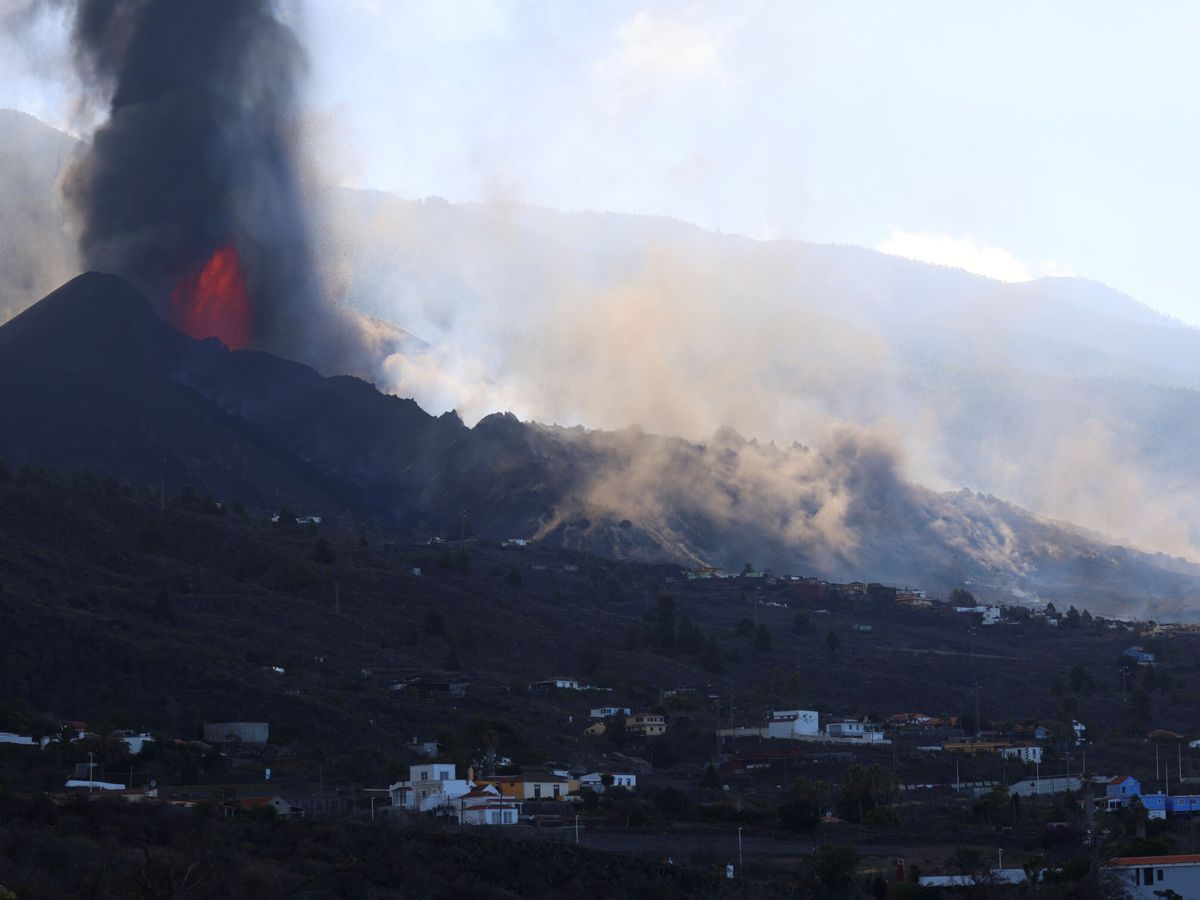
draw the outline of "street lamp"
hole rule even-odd
[[[743,867],[742,834],[743,827],[739,825],[737,829],[738,835],[738,868],[740,871]]]

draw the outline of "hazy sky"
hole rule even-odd
[[[457,201],[507,199],[566,209],[598,209],[670,215],[711,228],[754,236],[864,245],[965,267],[1010,280],[1065,272],[1104,281],[1163,311],[1200,326],[1193,260],[1200,181],[1200,127],[1193,87],[1199,83],[1200,4],[1035,3],[829,2],[652,3],[491,0],[299,0],[286,4],[311,53],[312,77],[308,93],[320,157],[337,180],[415,197],[438,195]],[[0,37],[0,105],[24,109],[59,125],[70,125],[72,86],[61,50],[63,30],[51,20],[17,54],[11,40]]]

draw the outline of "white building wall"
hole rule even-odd
[[[772,712],[768,724],[768,736],[772,738],[789,738],[795,735],[802,735],[815,736],[819,734],[819,717],[817,711],[805,710],[777,710]]]
[[[1105,873],[1125,890],[1127,896],[1135,900],[1154,900],[1168,895],[1167,891],[1173,891],[1175,895],[1186,898],[1200,898],[1200,864],[1189,864],[1136,866],[1119,866],[1106,869]]]

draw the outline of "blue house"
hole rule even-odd
[[[1106,808],[1110,811],[1127,806],[1134,797],[1140,797],[1142,793],[1140,783],[1131,776],[1125,775],[1112,778],[1106,785],[1105,796]]]
[[[1131,646],[1122,651],[1122,655],[1133,659],[1140,664],[1152,664],[1156,662],[1154,653],[1146,651],[1140,646]]]

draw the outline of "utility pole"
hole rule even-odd
[[[981,735],[980,706],[980,690],[978,672],[978,667],[975,650],[975,631],[974,627],[969,627],[968,632],[970,639],[970,652],[975,689],[975,737],[978,739]]]

